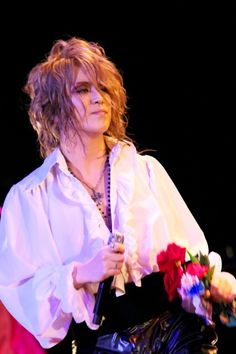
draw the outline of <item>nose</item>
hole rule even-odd
[[[101,94],[98,89],[97,89],[94,87],[92,87],[91,92],[91,103],[95,104],[97,103],[101,103],[103,99]]]

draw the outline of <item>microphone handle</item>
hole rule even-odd
[[[94,311],[93,323],[99,325],[101,324],[104,312],[105,304],[107,300],[109,294],[111,290],[111,286],[114,276],[113,278],[112,276],[108,278],[101,282],[100,282],[95,302]],[[114,248],[115,241],[116,242],[123,243],[124,241],[124,236],[121,234],[117,233],[115,234],[111,234],[109,238],[108,243],[110,245]]]
[[[99,325],[101,324],[103,316],[103,311],[107,297],[111,289],[111,284],[113,280],[113,277],[110,277],[104,280],[105,281],[100,282],[95,302],[94,311],[93,323]]]

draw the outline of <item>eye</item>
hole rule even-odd
[[[79,87],[75,87],[74,91],[79,94],[85,94],[89,92],[90,90],[88,86],[77,86]]]
[[[99,85],[99,89],[103,92],[109,94],[109,91],[107,86],[100,84]]]

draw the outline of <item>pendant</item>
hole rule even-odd
[[[101,205],[102,203],[103,193],[97,192],[94,190],[93,191],[93,195],[92,193],[91,197],[96,204],[97,205]]]

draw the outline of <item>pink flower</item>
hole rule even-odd
[[[194,262],[196,263],[191,263],[187,264],[186,268],[186,272],[190,274],[191,275],[195,275],[200,279],[201,279],[205,276],[209,269],[209,267],[204,265],[201,265],[200,263]]]

